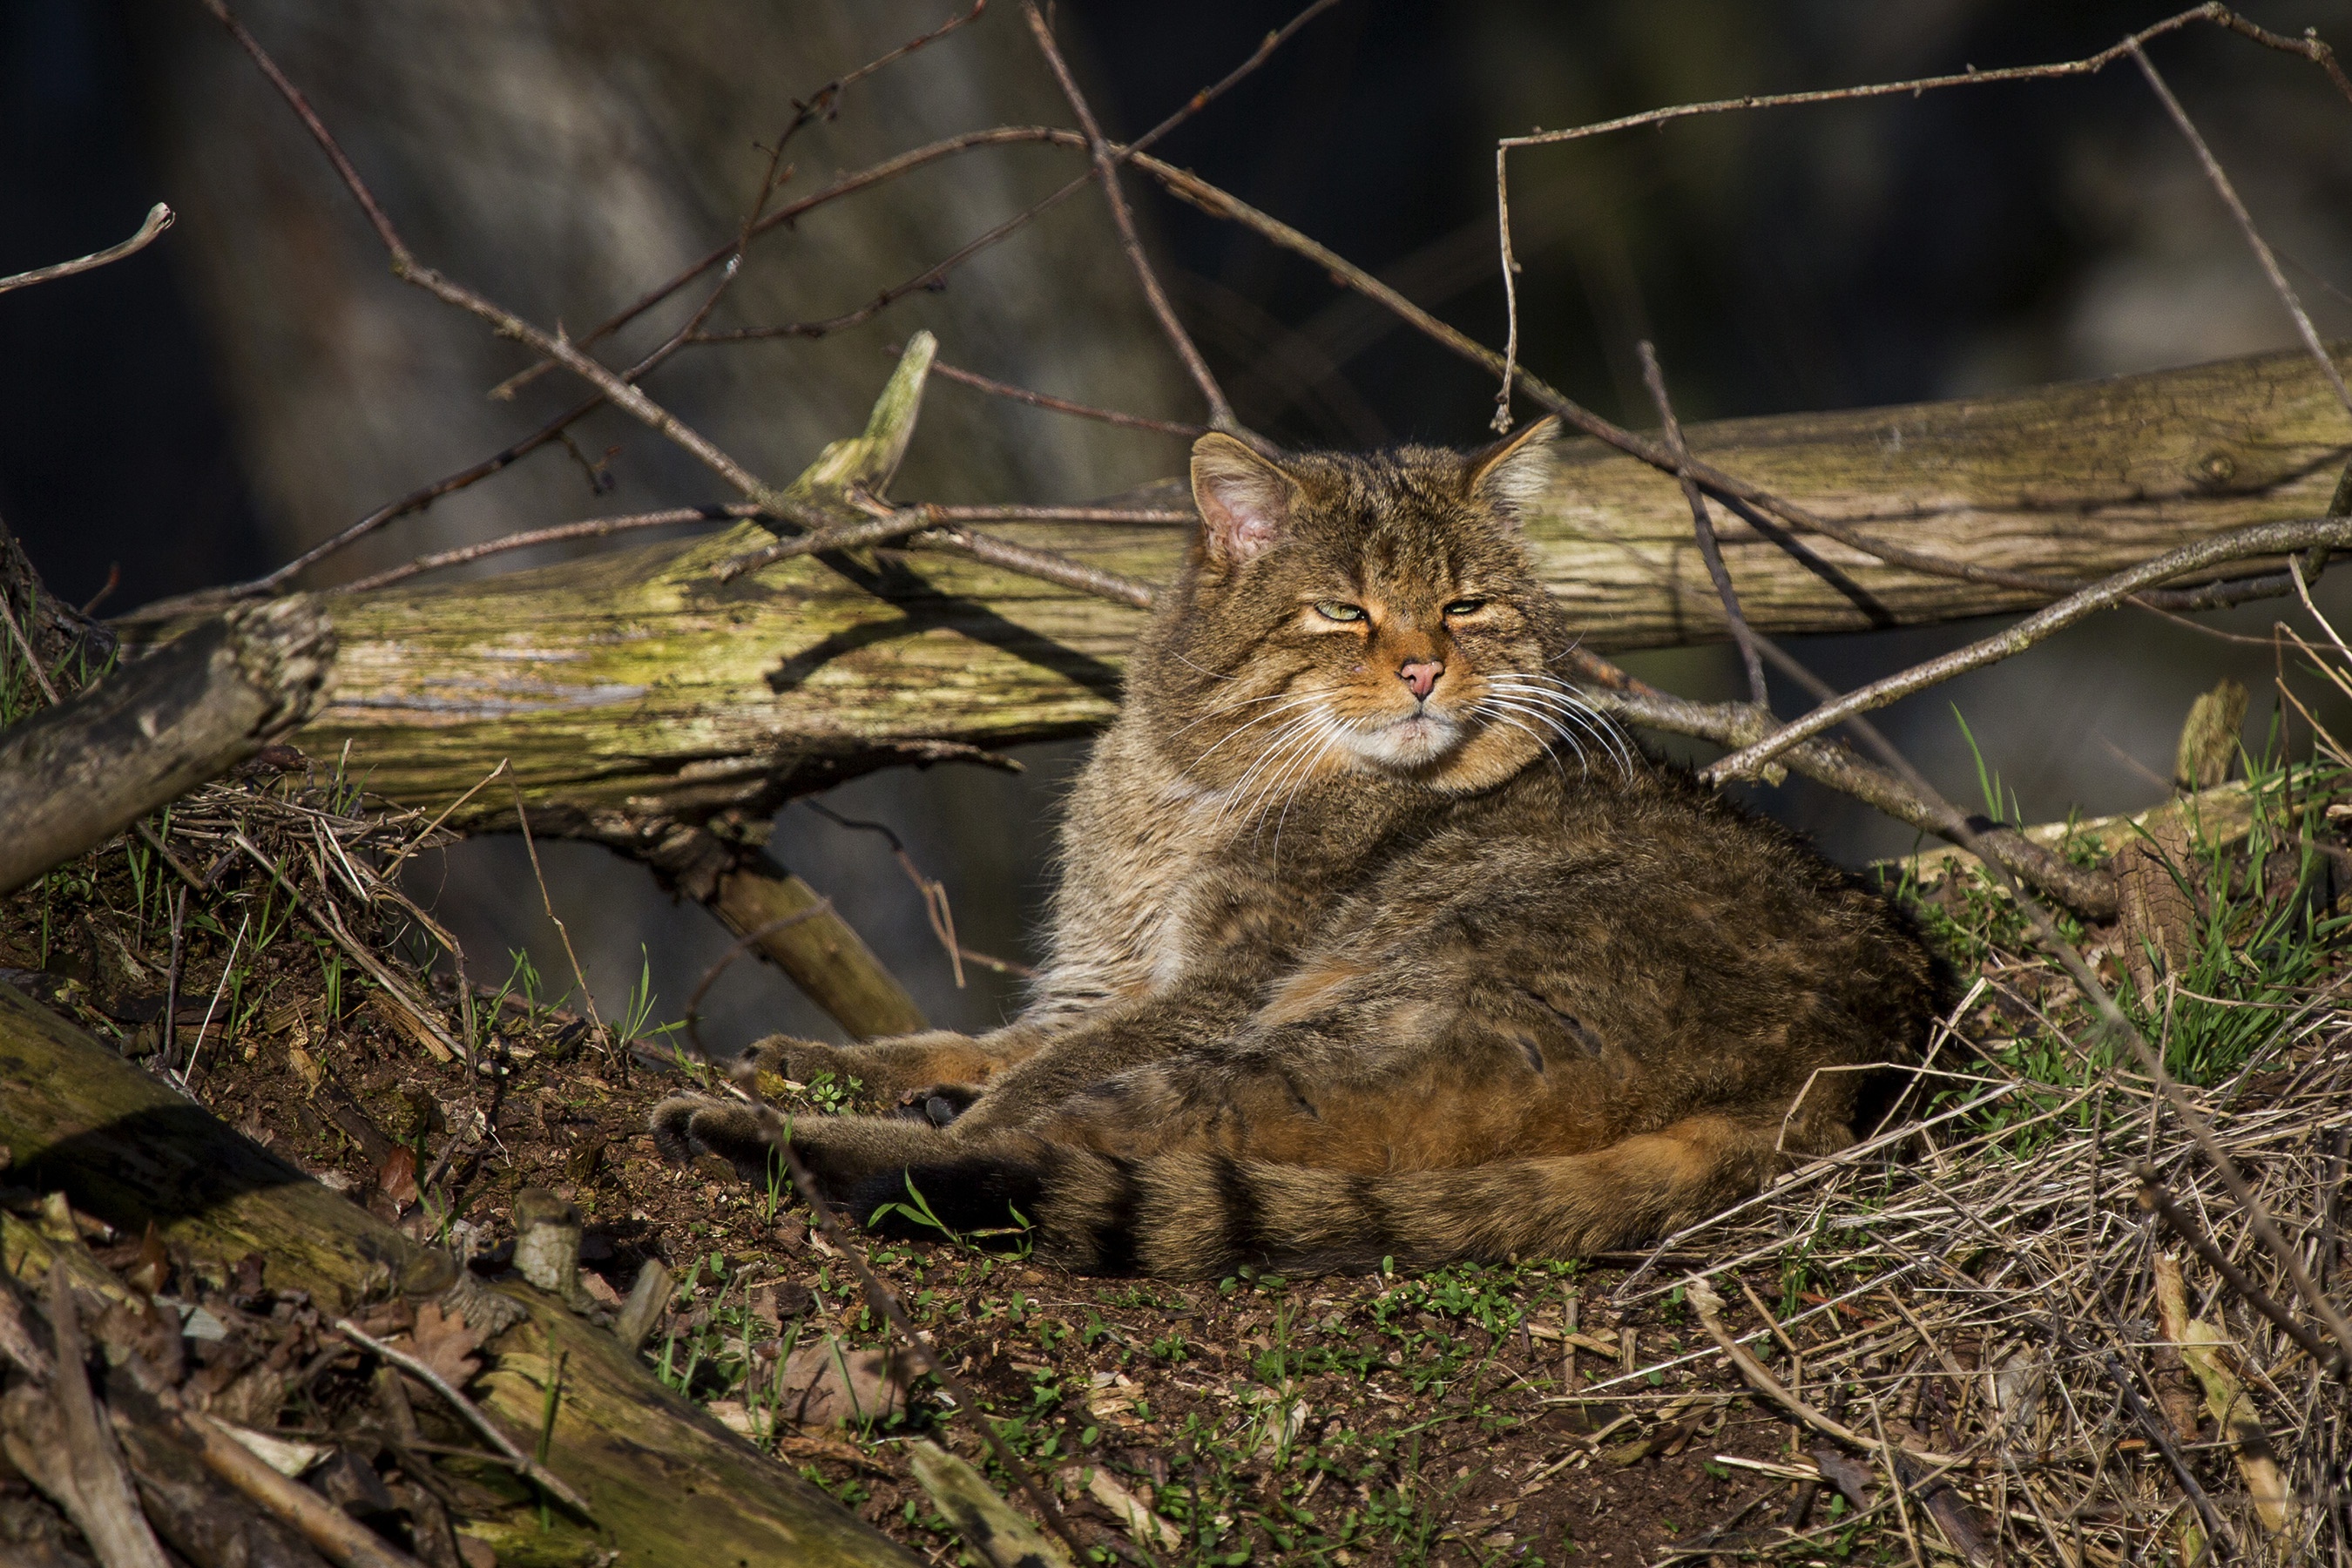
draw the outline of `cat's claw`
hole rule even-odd
[[[898,1098],[896,1114],[902,1119],[922,1121],[934,1127],[944,1128],[951,1124],[980,1099],[984,1091],[982,1086],[967,1084],[936,1084],[925,1088],[908,1090]]]

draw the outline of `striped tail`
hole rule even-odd
[[[1787,1160],[1774,1149],[1780,1127],[1700,1116],[1586,1153],[1496,1162],[1460,1169],[1367,1174],[1254,1162],[1209,1152],[1123,1160],[1018,1135],[860,1184],[849,1195],[852,1210],[886,1231],[919,1236],[928,1228],[907,1218],[910,1186],[935,1218],[957,1232],[982,1231],[1025,1220],[1038,1258],[1078,1272],[1215,1279],[1244,1264],[1287,1272],[1362,1271],[1387,1260],[1425,1268],[1448,1261],[1578,1257],[1650,1240],[1757,1191]]]

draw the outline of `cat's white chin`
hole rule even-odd
[[[1380,771],[1414,772],[1424,768],[1453,752],[1465,737],[1462,724],[1436,713],[1425,710],[1370,730],[1356,730],[1348,736],[1348,742],[1359,760]]]

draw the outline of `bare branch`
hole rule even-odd
[[[515,532],[478,543],[424,555],[407,563],[337,586],[331,593],[355,593],[381,587],[431,571],[468,563],[499,553],[549,544],[606,537],[626,531],[707,521],[739,520],[758,515],[759,509],[749,502],[672,509],[593,520]]]
[[[754,237],[788,225],[810,210],[947,157],[986,147],[1024,143],[1048,143],[1085,150],[1088,142],[1078,133],[1050,127],[1001,127],[942,139],[839,179],[824,189],[762,217],[751,226]],[[1115,159],[1122,162],[1160,141],[1248,76],[1310,19],[1337,0],[1316,0],[1284,27],[1267,35],[1252,55],[1217,81],[1199,90],[1149,132],[1124,148],[1113,148]],[[593,345],[735,252],[731,244],[718,247],[592,331],[580,341],[583,346]],[[919,277],[929,280],[1024,225],[1088,183],[1089,174],[1055,193],[1013,221]],[[497,392],[509,393],[549,366],[545,361],[505,383]],[[781,329],[770,335],[819,335]],[[894,291],[893,298],[913,291],[911,288]]]
[[[1176,315],[1146,255],[1120,184],[1118,163],[1087,102],[1054,39],[1050,28],[1033,0],[1023,0],[1024,16],[1062,91],[1080,122],[1124,252],[1165,335],[1208,404],[1212,427],[1239,434],[1241,427],[1220,384]]]
[[[1119,426],[1193,438],[1207,432],[1208,426],[1156,419],[1088,405],[1026,389],[935,361],[931,370],[933,374],[996,396],[1071,416]]]
[[[801,509],[609,368],[590,358],[561,335],[552,335],[416,260],[322,121],[250,32],[230,13],[223,0],[203,0],[209,11],[226,27],[293,109],[331,161],[385,247],[395,276],[488,322],[499,334],[520,341],[589,382],[605,399],[682,447],[767,511],[802,521]]]
[[[2135,39],[2127,40],[2132,56],[2167,111],[2193,149],[2207,177],[2228,207],[2273,287],[2293,320],[2298,334],[2347,408],[2352,413],[2352,391],[2319,337],[2305,308],[2282,270],[2274,254],[2261,235],[2228,176],[2168,85]]]
[[[2352,542],[2352,519],[2326,518],[2260,524],[2198,541],[2141,563],[2062,599],[1998,634],[1859,689],[1834,702],[1823,704],[1764,740],[1711,765],[1701,775],[1712,784],[1749,773],[1796,741],[1818,733],[1853,714],[1881,707],[1906,695],[2020,653],[2065,626],[2129,598],[2137,589],[2227,560],[2285,553],[2316,545],[2339,546]]]
[[[1705,498],[1690,471],[1687,448],[1666,387],[1654,345],[1645,339],[1637,345],[1646,384],[1661,418],[1662,434],[1668,450],[1678,464],[1676,476],[1692,512],[1696,544],[1720,600],[1729,629],[1742,657],[1753,700],[1759,708],[1769,710],[1769,697],[1755,638],[1739,606],[1737,594],[1723,560]]]
[[[128,257],[146,247],[175,221],[175,215],[168,205],[159,202],[151,208],[138,230],[127,239],[116,245],[79,258],[0,279],[0,294],[95,269]]]

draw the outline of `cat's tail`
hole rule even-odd
[[[919,1163],[850,1194],[853,1210],[891,1230],[908,1227],[910,1185],[934,1219],[958,1231],[992,1230],[1024,1221],[1038,1258],[1081,1272],[1214,1279],[1244,1264],[1293,1272],[1367,1269],[1386,1259],[1419,1268],[1448,1261],[1577,1257],[1650,1240],[1755,1192],[1789,1160],[1776,1149],[1780,1127],[1704,1115],[1582,1154],[1493,1162],[1459,1169],[1366,1174],[1246,1161],[1220,1153],[1187,1152],[1129,1161],[1017,1135]]]

